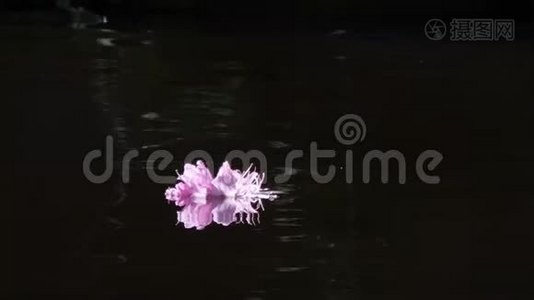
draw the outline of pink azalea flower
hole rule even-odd
[[[224,162],[214,179],[202,161],[197,161],[195,165],[185,164],[183,174],[178,174],[178,181],[176,185],[167,189],[165,193],[166,199],[182,208],[178,213],[178,223],[183,223],[185,228],[192,228],[201,229],[213,222],[226,226],[235,222],[253,224],[259,221],[259,210],[263,208],[262,199],[272,200],[276,197],[274,193],[261,188],[265,176],[251,170],[252,166],[242,173],[231,168],[228,162]]]

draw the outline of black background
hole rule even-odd
[[[36,298],[65,296],[104,299],[143,297],[147,298],[280,299],[303,297],[314,299],[410,299],[414,298],[475,299],[522,297],[529,300],[533,293],[532,149],[533,107],[532,2],[446,1],[163,1],[78,1],[82,5],[108,16],[122,43],[111,50],[96,49],[94,29],[79,32],[67,28],[69,15],[55,8],[53,1],[3,1],[0,34],[3,40],[0,77],[4,99],[15,106],[16,113],[4,112],[16,151],[10,169],[7,201],[17,210],[4,219],[9,230],[9,289],[2,293]],[[268,206],[258,229],[243,226],[224,228],[213,225],[199,233],[174,226],[176,212],[162,200],[163,186],[150,183],[139,163],[129,186],[120,185],[117,178],[100,186],[89,183],[80,171],[83,157],[89,150],[102,148],[107,133],[116,137],[117,156],[127,150],[163,141],[167,135],[183,139],[161,147],[176,154],[175,168],[181,169],[180,156],[196,148],[208,149],[218,163],[230,149],[262,149],[276,165],[282,165],[284,151],[270,147],[269,141],[284,141],[296,149],[306,149],[312,139],[341,153],[347,149],[335,141],[332,130],[336,118],[347,113],[357,113],[365,119],[369,136],[356,154],[372,149],[401,149],[410,163],[427,148],[436,148],[446,157],[438,170],[443,182],[435,186],[423,185],[411,172],[406,185],[372,183],[347,185],[340,179],[326,186],[312,183],[304,161],[298,166],[305,171],[292,180],[288,196]],[[516,19],[516,41],[474,42],[429,41],[422,32],[425,21],[432,18],[448,20],[454,17]],[[302,234],[275,225],[281,210],[289,208],[302,212]],[[151,123],[138,117],[151,110],[177,122]],[[207,107],[221,105],[235,111],[229,118],[203,111]],[[106,99],[96,98],[98,76],[111,86]],[[118,63],[102,69],[95,68],[95,57]],[[305,235],[295,243],[280,243],[280,236]],[[305,266],[303,272],[283,273],[281,266]],[[226,121],[225,135],[208,125]],[[154,41],[154,48],[138,46],[145,37]],[[221,93],[213,99],[203,99],[204,91]],[[183,103],[190,96],[195,104],[189,111]],[[328,34],[339,29],[346,31],[340,37]],[[236,60],[244,67],[227,66]],[[159,133],[146,133],[155,128],[164,129]]]

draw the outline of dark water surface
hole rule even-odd
[[[533,65],[531,40],[519,38],[514,42],[461,43],[428,41],[418,27],[370,33],[350,29],[343,35],[330,35],[326,32],[294,34],[215,34],[166,29],[134,33],[27,26],[2,28],[0,58],[4,98],[13,103],[24,113],[11,123],[21,150],[16,155],[16,176],[24,179],[12,200],[22,207],[23,214],[7,218],[16,230],[16,292],[33,295],[88,295],[95,300],[137,295],[148,298],[279,299],[354,299],[481,296],[488,294],[533,294],[527,278],[533,274],[532,219],[527,218],[532,207],[532,133]],[[146,175],[146,161],[151,152],[162,148],[173,153],[175,161],[163,174],[173,174],[190,150],[207,150],[218,165],[231,149],[260,149],[268,158],[268,186],[288,193],[267,205],[259,226],[235,225],[226,228],[213,224],[201,232],[176,226],[176,210],[163,200],[164,185],[152,183]],[[371,149],[397,149],[406,155],[407,184],[397,184],[395,175],[389,184],[381,184],[376,171],[371,184],[362,183],[361,170],[362,156]],[[103,149],[106,135],[114,136],[115,172],[110,180],[102,185],[91,184],[82,174],[82,159],[89,150]],[[333,130],[335,120],[347,113],[359,114],[367,123],[367,138],[362,142],[349,147],[336,142]],[[313,140],[322,148],[337,150],[336,159],[320,161],[321,173],[333,162],[338,172],[334,182],[319,185],[311,178],[307,153]],[[437,149],[445,156],[435,173],[442,177],[440,185],[424,185],[415,174],[415,159],[425,149]],[[291,149],[303,149],[306,157],[296,162],[290,182],[276,185],[272,178],[284,171],[284,157]],[[121,156],[133,148],[142,153],[132,163],[131,183],[120,181]],[[344,183],[344,152],[354,150],[354,184]]]

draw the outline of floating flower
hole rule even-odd
[[[226,226],[235,222],[240,223],[245,222],[249,224],[254,224],[259,221],[259,210],[263,208],[262,199],[272,200],[276,197],[274,193],[261,188],[265,176],[252,170],[252,165],[244,172],[230,168],[229,162],[224,162],[214,178],[202,161],[197,161],[196,165],[185,164],[183,173],[178,175],[176,186],[166,189],[165,196],[167,200],[182,208],[178,213],[178,223],[183,223],[185,228],[192,228],[201,229],[213,222]]]

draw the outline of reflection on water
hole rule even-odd
[[[121,169],[120,159],[127,150],[136,149],[142,153],[138,168],[142,169],[148,152],[158,149],[167,149],[177,156],[175,168],[179,168],[181,155],[195,149],[207,149],[216,158],[233,149],[259,148],[267,154],[273,149],[273,155],[291,147],[289,141],[292,121],[266,115],[265,104],[261,93],[267,81],[250,73],[251,67],[246,61],[248,57],[236,60],[238,53],[233,53],[231,58],[217,57],[217,52],[197,54],[193,51],[205,52],[203,44],[211,41],[183,36],[162,37],[154,42],[146,43],[146,36],[128,35],[126,40],[117,32],[100,32],[105,36],[99,37],[98,31],[81,33],[96,38],[96,46],[91,59],[92,71],[93,100],[100,106],[102,122],[108,126],[105,131],[115,137],[116,169]],[[206,274],[220,272],[213,269],[213,259],[201,260],[198,247],[221,253],[225,258],[216,263],[217,268],[235,268],[232,261],[240,261],[240,267],[231,272],[232,276],[214,277],[223,284],[234,285],[226,280],[249,282],[233,292],[243,297],[300,296],[320,294],[334,299],[341,290],[346,298],[356,295],[356,275],[350,262],[351,250],[350,237],[336,238],[310,224],[309,216],[316,213],[305,202],[312,201],[329,201],[303,197],[293,182],[269,187],[284,192],[282,196],[268,206],[265,218],[257,227],[229,228],[224,233],[215,228],[208,237],[204,234],[184,236],[181,228],[175,226],[168,213],[174,209],[160,207],[163,187],[156,186],[145,179],[134,179],[132,184],[125,184],[116,178],[113,207],[103,219],[109,229],[124,235],[113,253],[94,253],[95,258],[112,257],[129,267],[124,270],[109,268],[118,282],[105,284],[120,292],[123,280],[146,280],[144,270],[154,268],[151,272],[158,270],[155,276],[175,277],[178,282],[188,282],[180,274],[189,268],[204,269]],[[271,176],[286,172],[297,178],[304,171],[299,168],[284,169],[282,160],[277,163],[273,160],[269,166]],[[165,261],[166,253],[194,258],[195,266],[173,259],[167,260],[165,270],[157,269],[158,261]],[[161,55],[163,47],[182,47],[171,60],[163,62]],[[186,209],[178,219],[188,226],[197,226],[199,218],[193,218]],[[163,230],[165,234],[151,234],[151,248],[144,247],[147,232]],[[152,216],[143,216],[143,211],[151,211]],[[153,209],[166,212],[154,215]],[[181,271],[166,274],[166,269]],[[147,221],[157,216],[157,223]],[[111,241],[99,240],[102,245]],[[162,253],[159,247],[165,247],[166,251]],[[183,52],[184,47],[193,52]],[[260,222],[244,219],[254,224]],[[223,235],[225,240],[224,244],[220,244]],[[272,136],[273,130],[279,134]],[[241,274],[248,274],[246,279]]]
[[[348,29],[330,34],[219,36],[174,30],[128,32],[100,29],[70,30],[59,28],[4,28],[0,71],[7,82],[5,96],[18,99],[26,114],[14,124],[25,128],[19,138],[25,140],[24,171],[33,175],[31,184],[39,187],[22,192],[32,197],[21,221],[28,225],[22,277],[40,292],[59,291],[70,294],[88,290],[97,299],[128,295],[180,297],[192,292],[195,298],[270,299],[351,299],[424,290],[430,294],[453,287],[461,290],[472,281],[468,245],[476,252],[486,249],[486,243],[473,241],[472,231],[485,237],[488,226],[498,224],[513,231],[524,227],[513,225],[518,208],[503,219],[502,205],[493,207],[481,200],[470,206],[461,191],[479,191],[485,198],[511,198],[510,193],[529,190],[517,182],[493,176],[495,164],[504,170],[522,165],[522,161],[496,161],[489,151],[499,151],[506,158],[531,152],[528,144],[504,149],[501,144],[525,142],[523,128],[530,128],[530,112],[519,105],[496,106],[512,92],[528,96],[530,65],[518,58],[532,54],[520,41],[509,44],[428,44],[414,37],[352,35]],[[193,150],[206,150],[218,164],[230,150],[260,150],[268,157],[267,186],[283,193],[277,200],[267,203],[258,226],[209,226],[202,231],[191,231],[175,225],[176,211],[162,199],[166,186],[153,183],[146,176],[146,161],[153,150],[169,150],[176,159],[161,175],[174,175],[174,169],[182,169],[184,157]],[[447,155],[440,174],[444,179],[438,188],[418,185],[345,184],[343,177],[326,184],[317,184],[310,179],[309,156],[298,160],[290,167],[285,166],[286,153],[294,149],[309,149],[310,141],[343,154],[348,148],[336,142],[332,130],[335,120],[345,113],[356,113],[365,118],[369,131],[365,142],[353,146],[355,155],[371,149],[399,149],[410,155],[432,146]],[[113,179],[101,185],[90,184],[80,173],[83,156],[90,150],[102,148],[106,134],[115,137]],[[125,185],[120,178],[123,154],[135,148],[140,154],[131,164],[131,181]],[[52,162],[36,175],[29,171],[42,168],[34,157],[36,152]],[[325,172],[330,163],[338,165],[340,159],[320,160],[319,171]],[[275,185],[273,177],[283,174],[293,175],[287,183]],[[468,214],[475,207],[487,207],[485,218]],[[504,188],[502,193],[488,193],[487,181]],[[494,116],[515,116],[507,122],[494,123]],[[487,90],[474,88],[473,80],[486,83]],[[504,68],[503,73],[479,72]],[[496,277],[492,283],[506,282],[506,278]],[[37,248],[43,248],[41,257],[34,255]],[[480,106],[491,111],[480,115]],[[520,178],[531,178],[526,171]]]

